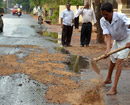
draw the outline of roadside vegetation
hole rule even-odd
[[[23,11],[26,11],[26,13],[30,13],[32,12],[34,7],[36,7],[36,8],[41,5],[45,10],[46,11],[45,14],[45,19],[47,20],[51,20],[52,24],[56,24],[58,22],[59,12],[59,5],[64,5],[68,2],[70,2],[72,6],[73,5],[84,5],[84,0],[13,0],[13,2],[14,6],[17,2],[17,4],[21,4],[23,7]],[[100,7],[101,3],[105,1],[106,0],[93,0],[93,4],[96,15],[97,21],[97,35],[96,42],[100,43],[104,43],[104,36],[102,35],[102,31],[100,27],[100,21],[99,23],[101,16],[100,11]],[[4,3],[1,3],[4,1],[0,1],[0,7],[4,7]],[[51,10],[51,15],[49,15],[49,14]]]

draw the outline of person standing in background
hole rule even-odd
[[[76,8],[75,21],[75,29],[79,29],[79,15],[77,18],[76,16],[80,10],[79,7],[79,5],[77,5]]]
[[[62,33],[62,39],[61,37],[62,45],[65,47],[70,47],[71,45],[70,46],[71,40],[73,29],[74,14],[72,10],[69,8],[71,7],[70,3],[67,3],[66,6],[67,9],[63,10],[60,17],[61,17],[61,21]]]
[[[92,25],[92,21],[93,19],[95,26],[97,21],[96,19],[94,11],[90,8],[89,3],[87,2],[84,8],[81,9],[76,15],[77,18],[80,14],[83,16],[83,22],[81,30],[80,43],[81,47],[84,47],[84,45],[89,46],[90,41],[91,39]]]
[[[38,21],[41,16],[42,18],[43,19],[44,14],[44,10],[42,6],[39,6],[38,11]]]

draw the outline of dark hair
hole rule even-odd
[[[75,6],[80,6],[78,4]]]
[[[113,5],[111,3],[107,2],[105,3],[103,3],[100,8],[101,11],[106,10],[108,12],[112,12],[113,10]]]
[[[68,2],[67,4],[66,2],[66,5],[70,5],[70,6],[72,5]]]

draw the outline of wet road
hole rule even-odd
[[[55,47],[60,46],[50,41],[46,40],[47,39],[36,32],[40,31],[44,31],[46,30],[44,26],[42,26],[42,28],[37,24],[37,20],[33,19],[30,15],[23,15],[19,18],[10,14],[8,14],[3,16],[4,26],[4,32],[2,33],[0,33],[0,55],[14,54],[21,51],[25,52],[22,54],[18,54],[19,58],[21,58],[28,55],[30,52],[31,51],[35,49],[31,48],[28,48],[22,49],[16,45],[34,45],[39,46],[42,48],[47,48],[52,49],[49,51],[53,51],[52,47]],[[5,76],[0,76],[0,105],[46,105],[47,103],[47,100],[43,99],[44,96],[47,89],[47,86],[44,85],[34,80],[29,79],[29,76],[22,74],[13,74],[15,75]],[[47,104],[49,105],[51,105],[52,104]]]
[[[42,29],[37,23],[37,20],[31,19],[33,18],[29,15],[23,15],[19,18],[16,16],[12,16],[10,13],[9,15],[5,15],[3,18],[4,24],[4,32],[2,33],[0,33],[0,44],[9,45],[26,45],[24,44],[31,45],[37,45],[41,47],[50,47],[57,46],[57,45],[46,40],[38,34],[37,35],[37,31],[44,31],[46,30],[43,25]]]

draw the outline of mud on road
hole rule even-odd
[[[81,74],[70,71],[66,68],[66,63],[68,59],[68,55],[57,52],[53,53],[48,53],[48,49],[42,48],[37,47],[39,46],[23,45],[6,45],[2,45],[1,47],[8,48],[9,47],[18,48],[22,50],[13,54],[1,55],[0,58],[1,62],[0,63],[0,75],[3,76],[18,74],[21,74],[28,75],[30,79],[28,79],[28,81],[33,80],[37,81],[42,84],[46,85],[46,89],[41,89],[41,91],[47,90],[45,91],[45,95],[43,98],[48,101],[46,101],[46,104],[65,104],[67,105],[72,104],[81,105],[86,104],[99,105],[104,105],[104,101],[102,92],[100,84],[100,81],[97,79],[91,81],[91,84],[87,84],[85,83],[90,81],[84,81],[80,79]],[[21,82],[16,85],[19,87],[25,86],[25,82]],[[28,50],[29,54],[25,54],[25,50]],[[20,102],[24,104],[24,100]]]

